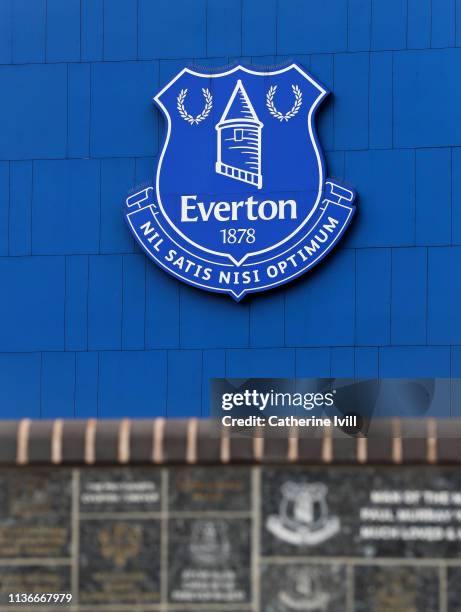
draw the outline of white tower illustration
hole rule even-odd
[[[217,131],[217,159],[215,167],[216,172],[234,179],[251,184],[261,190],[263,180],[261,169],[261,132],[264,125],[257,116],[241,80],[238,80],[220,120],[215,127]]]

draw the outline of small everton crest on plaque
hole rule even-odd
[[[315,128],[315,113],[328,92],[298,64],[268,71],[238,66],[217,74],[184,68],[153,98],[166,119],[166,136],[157,166],[155,184],[131,195],[126,199],[126,217],[130,228],[141,247],[159,266],[181,280],[199,288],[229,294],[238,301],[248,293],[269,289],[294,279],[318,263],[336,244],[348,226],[355,212],[353,191],[326,177],[323,158]]]
[[[324,542],[337,534],[340,529],[340,522],[338,517],[330,514],[326,499],[328,491],[327,486],[323,483],[302,483],[286,481],[281,488],[282,498],[280,505],[279,514],[268,517],[266,525],[267,529],[282,541],[299,546],[303,545],[310,546],[315,546]]]

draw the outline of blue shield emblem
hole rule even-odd
[[[238,300],[247,293],[266,289],[286,282],[304,272],[327,254],[346,229],[354,213],[354,192],[325,177],[324,163],[315,128],[315,112],[328,92],[300,66],[293,64],[273,71],[265,71],[239,66],[217,73],[202,72],[186,68],[173,78],[154,98],[165,119],[167,128],[156,171],[155,185],[129,197],[127,201],[127,220],[138,242],[157,263],[180,279],[205,289],[228,293]]]

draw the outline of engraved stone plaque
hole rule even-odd
[[[251,538],[250,521],[245,519],[231,519],[205,517],[194,519],[170,519],[169,524],[169,561],[168,582],[169,602],[174,603],[204,603],[241,604],[251,601],[251,580],[250,547]]]
[[[439,596],[438,571],[436,567],[406,566],[367,566],[355,568],[355,604],[354,611],[359,612],[368,612],[372,610],[378,612],[439,612]]]
[[[71,472],[66,470],[29,469],[31,470],[4,470],[0,477],[0,558],[42,558],[61,558],[70,556],[71,477]]]
[[[320,610],[324,612],[344,612],[347,604],[347,590],[348,584],[345,566],[333,563],[326,565],[319,565],[304,563],[295,564],[288,562],[263,565],[261,573],[261,609],[265,612],[288,612],[292,610]]]
[[[81,471],[80,482],[80,513],[143,512],[154,512],[160,510],[161,470],[138,468],[133,469],[128,467],[116,469],[95,469]]]
[[[419,468],[415,470],[390,467],[351,469],[337,467],[304,469],[269,468],[264,470],[261,503],[261,541],[264,555],[300,555],[382,557],[400,557],[404,553],[405,557],[458,557],[461,543],[461,474],[449,468]]]
[[[251,472],[248,468],[240,467],[217,467],[189,468],[173,468],[169,473],[170,480],[169,485],[169,507],[171,511],[249,511],[251,506],[250,497]]]
[[[48,565],[36,565],[10,566],[0,566],[0,606],[8,606],[8,594],[49,594],[70,593],[70,567],[67,565]],[[51,604],[43,604],[38,606],[35,604],[29,608],[44,610],[49,608]],[[56,609],[68,608],[70,604],[52,604]],[[18,608],[20,604],[10,605],[10,608]]]
[[[79,600],[81,604],[126,604],[130,603],[145,604],[157,603],[160,598],[160,521],[154,520],[83,520],[80,525],[80,570],[79,574],[80,588]]]

